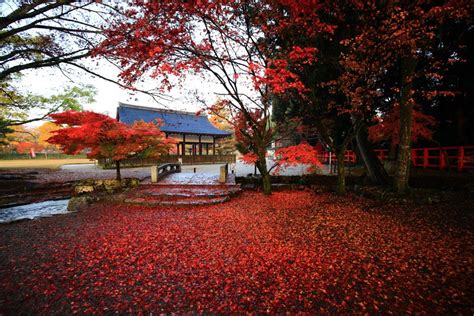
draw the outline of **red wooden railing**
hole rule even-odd
[[[460,172],[469,169],[474,169],[474,146],[451,146],[449,147],[436,147],[416,148],[412,149],[411,159],[413,167],[430,168],[436,168],[441,170],[448,169],[455,169]],[[330,160],[336,163],[337,159],[335,154],[324,151],[319,157],[320,161],[327,164]],[[346,163],[355,163],[357,159],[355,152],[351,150],[346,151],[345,160]],[[382,162],[388,158],[388,150],[384,149],[376,149],[377,156]]]
[[[336,161],[337,161],[336,155],[334,153],[326,151],[325,151],[321,153],[323,154],[318,155],[318,159],[323,163],[329,163],[329,161],[335,162]],[[347,163],[355,163],[356,161],[356,154],[352,150],[348,150],[345,154],[345,159],[343,160]]]

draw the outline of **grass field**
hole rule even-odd
[[[38,160],[33,159],[29,160],[0,160],[0,169],[10,169],[29,168],[33,169],[40,168],[57,169],[66,164],[81,164],[92,163],[92,161],[88,159],[60,159],[42,160]]]

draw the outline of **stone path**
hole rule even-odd
[[[162,179],[157,183],[151,183],[149,179],[143,181],[139,187],[127,193],[127,196],[124,202],[128,204],[152,207],[190,207],[222,203],[230,200],[231,197],[241,192],[240,185],[236,185],[234,174],[230,174],[225,184],[219,182],[218,168],[210,169],[209,166],[207,172],[199,172],[197,168],[183,168],[183,172],[171,174]]]
[[[239,185],[226,184],[222,185],[216,184],[207,185],[189,184],[162,184],[143,184],[127,193],[124,203],[135,205],[151,207],[190,207],[222,203],[230,200],[230,198],[240,193],[241,190]]]
[[[194,185],[198,184],[209,185],[215,185],[219,184],[218,175],[209,173],[175,173],[169,175],[163,179],[158,182],[161,184],[165,184],[188,185]]]
[[[222,185],[219,181],[219,175],[212,173],[175,173],[169,175],[163,179],[159,181],[159,184],[164,184],[185,185]],[[228,179],[227,184],[235,184],[235,179],[234,175],[229,175]]]

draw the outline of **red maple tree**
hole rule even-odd
[[[33,157],[34,155],[34,153],[40,151],[41,151],[45,148],[44,147],[34,142],[28,141],[23,141],[25,142],[20,142],[15,144],[15,149],[18,153],[22,154],[27,153],[31,153]]]
[[[352,104],[361,114],[374,111],[377,98],[390,94],[385,100],[390,100],[391,108],[386,114],[399,124],[396,132],[398,144],[397,171],[394,182],[397,193],[405,193],[408,189],[410,163],[411,143],[414,138],[413,133],[430,134],[425,130],[414,130],[421,125],[413,126],[413,123],[421,118],[415,109],[420,98],[431,98],[435,95],[451,96],[451,91],[429,91],[430,87],[415,85],[417,78],[431,78],[432,87],[439,78],[439,70],[448,65],[448,61],[429,59],[430,48],[437,44],[437,36],[445,20],[457,20],[469,18],[472,14],[472,5],[468,0],[435,2],[427,1],[399,2],[355,2],[358,8],[360,21],[355,31],[358,34],[341,42],[347,49],[346,53],[339,59],[344,71],[338,80],[338,84]],[[391,85],[388,73],[397,77]],[[420,62],[424,57],[430,60],[425,64]],[[432,123],[425,117],[426,126]]]
[[[159,123],[139,121],[131,125],[127,125],[112,118],[106,115],[88,111],[84,112],[68,111],[51,115],[55,124],[60,125],[65,127],[53,132],[54,135],[48,139],[49,143],[60,145],[61,149],[67,154],[77,154],[83,151],[87,150],[87,156],[94,159],[107,158],[111,159],[116,163],[117,176],[117,180],[121,180],[120,169],[120,164],[121,160],[135,156],[155,158],[168,152],[175,140],[165,137],[165,135],[159,128]]]
[[[316,172],[322,165],[318,158],[318,153],[316,149],[312,146],[306,143],[300,143],[302,144],[277,149],[275,152],[275,173],[278,174],[283,168],[292,166],[303,165],[307,166],[306,172]]]
[[[96,55],[103,55],[117,59],[125,69],[120,76],[129,86],[135,83],[144,75],[148,75],[160,81],[163,91],[171,87],[170,76],[184,77],[191,73],[207,74],[214,78],[221,86],[229,107],[235,115],[240,117],[235,126],[245,126],[241,135],[251,145],[247,147],[254,155],[258,156],[257,167],[262,175],[265,194],[271,194],[270,177],[266,164],[266,149],[277,133],[270,126],[272,95],[291,90],[299,92],[305,89],[297,76],[288,69],[289,64],[299,68],[313,61],[315,49],[295,46],[290,49],[291,53],[281,56],[272,52],[278,47],[265,40],[265,33],[274,23],[275,14],[279,12],[282,5],[302,10],[304,6],[292,1],[272,2],[268,1],[255,2],[220,1],[211,3],[203,1],[192,2],[156,1],[150,2],[134,1],[105,32],[106,39],[96,51]],[[324,27],[312,19],[311,30],[315,32],[325,31]],[[205,106],[212,112],[213,108]]]
[[[272,164],[269,169],[269,173],[273,170],[273,174],[277,175],[286,167],[302,165],[307,165],[306,172],[316,172],[322,165],[317,156],[318,153],[316,149],[308,144],[303,143],[297,145],[280,148],[276,150]],[[243,155],[239,158],[244,164],[254,165],[259,162],[258,156],[250,152]]]
[[[391,142],[392,146],[399,144],[400,138],[399,134],[400,132],[400,110],[397,105],[391,109],[390,112],[379,118],[377,118],[377,124],[369,127],[369,138],[372,142],[389,141]],[[433,132],[432,128],[437,124],[433,116],[425,114],[414,107],[412,117],[412,123],[411,142],[415,143],[420,139],[432,140]]]
[[[296,4],[292,1],[287,1],[280,10],[275,10],[277,18],[269,21],[278,22],[265,30],[267,37],[276,40],[279,56],[292,56],[293,45],[304,46],[304,51],[314,51],[316,55],[316,63],[314,67],[304,63],[300,68],[290,62],[286,65],[294,75],[294,80],[304,82],[303,86],[299,89],[302,106],[319,113],[319,117],[314,119],[320,137],[338,156],[338,174],[344,174],[343,158],[345,149],[355,136],[360,135],[361,128],[380,108],[380,97],[390,89],[390,98],[386,97],[383,102],[390,100],[392,107],[398,109],[399,124],[398,131],[401,146],[399,146],[398,171],[396,178],[397,191],[403,193],[407,188],[413,110],[418,95],[433,95],[433,91],[425,91],[428,87],[420,87],[413,84],[414,80],[423,76],[432,76],[436,82],[437,72],[444,63],[439,60],[430,60],[426,65],[419,62],[422,56],[430,56],[429,48],[436,44],[436,38],[444,20],[469,18],[472,6],[468,0],[438,2],[426,1],[402,2],[398,1],[380,2],[354,1],[325,2]],[[320,17],[327,22],[332,22],[334,26],[326,25],[326,32],[313,32],[311,28],[311,20],[317,21],[321,26]],[[338,187],[339,192],[343,191],[343,176]],[[350,118],[344,122],[336,116],[345,116]],[[396,82],[391,86],[387,86],[389,81]],[[332,129],[331,125],[344,128]],[[324,95],[337,96],[332,99]],[[446,96],[450,93],[440,92]],[[368,155],[360,154],[364,158]],[[331,74],[325,77],[325,73]]]

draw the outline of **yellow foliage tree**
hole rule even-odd
[[[38,144],[42,146],[46,151],[57,151],[59,150],[59,146],[54,144],[48,143],[47,140],[52,136],[53,136],[52,132],[57,130],[61,128],[57,125],[51,122],[45,122],[45,123],[35,129],[38,135]]]
[[[216,113],[211,113],[209,120],[215,127],[225,131],[231,132],[233,136],[229,137],[222,138],[216,141],[216,153],[221,155],[226,154],[234,154],[236,147],[236,142],[233,127],[229,122],[230,118],[230,114],[228,108],[224,106],[219,107],[219,104],[223,102],[222,100],[217,100],[213,108],[220,108]]]

